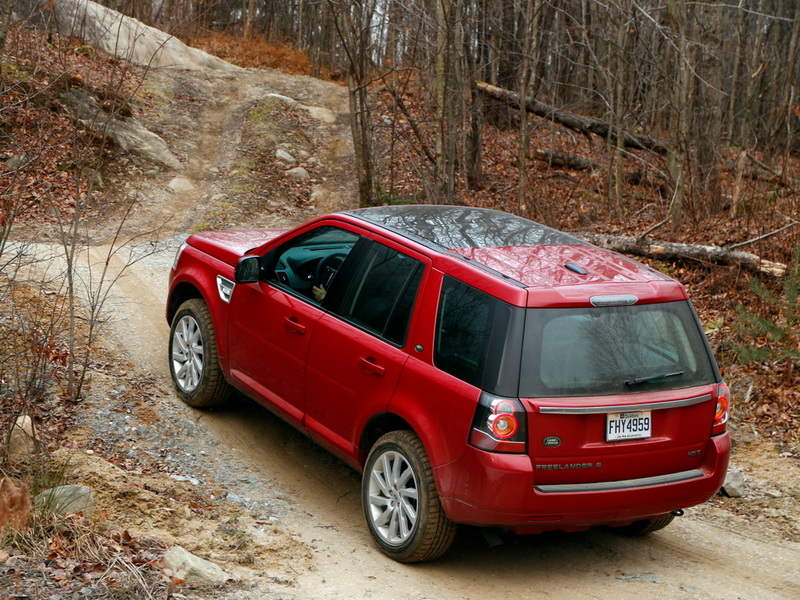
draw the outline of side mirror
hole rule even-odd
[[[235,269],[235,283],[253,283],[259,281],[260,269],[260,258],[257,256],[244,256],[238,260]]]

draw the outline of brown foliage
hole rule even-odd
[[[270,42],[261,37],[252,37],[248,39],[222,32],[207,32],[196,35],[187,41],[191,45],[221,58],[238,66],[246,68],[274,68],[286,73],[298,75],[311,75],[315,73],[307,53],[296,49],[291,44]]]
[[[29,488],[24,483],[8,477],[3,477],[0,481],[0,529],[8,525],[17,530],[20,530],[24,528],[30,515],[32,507]]]

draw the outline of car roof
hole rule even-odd
[[[459,257],[485,272],[489,272],[519,287],[549,291],[547,300],[538,291],[539,299],[529,298],[528,305],[586,303],[592,294],[610,294],[630,291],[644,301],[674,300],[686,298],[683,288],[670,278],[642,264],[616,253],[596,247],[568,234],[518,216],[497,210],[460,206],[434,205],[403,205],[357,209],[345,213],[425,246],[441,254]]]
[[[567,234],[516,215],[495,210],[461,206],[433,205],[406,205],[400,206],[372,207],[350,211],[353,215],[392,231],[438,249],[451,250],[469,248],[579,244],[585,244],[581,240]]]

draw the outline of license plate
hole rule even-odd
[[[640,411],[638,412],[608,413],[606,423],[606,441],[612,441],[650,438],[652,434],[652,423],[650,411]]]

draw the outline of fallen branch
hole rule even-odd
[[[605,121],[565,111],[538,101],[533,97],[524,98],[524,106],[527,111],[584,134],[593,134],[606,138],[617,134]],[[484,94],[501,101],[515,108],[520,109],[522,105],[518,94],[510,90],[493,86],[484,82],[476,82],[476,88]],[[666,155],[667,149],[663,142],[628,132],[623,133],[623,144],[627,147],[652,151]]]
[[[690,259],[717,264],[737,265],[751,271],[778,277],[783,276],[787,270],[785,264],[768,261],[750,253],[725,247],[677,243],[660,241],[656,242],[631,236],[624,236],[587,232],[579,232],[572,234],[577,237],[592,244],[621,253],[660,259]]]
[[[762,241],[787,229],[800,225],[800,222],[792,221],[792,222],[778,229],[749,240],[730,246],[730,249],[734,249],[760,241]]]

